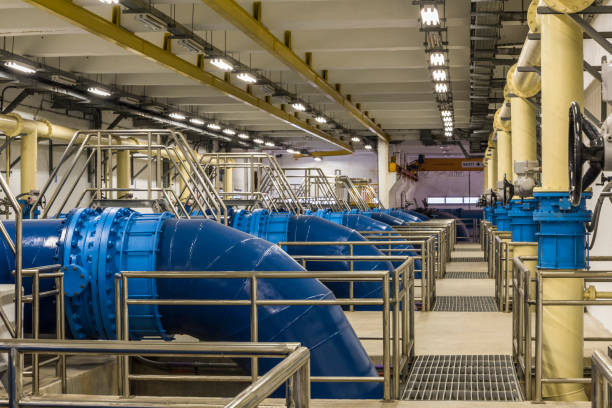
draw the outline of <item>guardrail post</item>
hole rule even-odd
[[[251,342],[258,342],[258,321],[257,298],[257,279],[255,276],[251,276],[250,281],[250,295],[251,301],[250,310],[251,314],[250,318],[251,322]],[[258,375],[258,359],[256,356],[251,358],[251,370],[252,382],[257,381]]]
[[[383,295],[383,320],[382,324],[383,328],[383,356],[384,398],[386,400],[391,400],[391,386],[390,377],[391,373],[390,368],[390,331],[389,316],[390,312],[389,301],[389,277],[386,273],[383,279],[383,285],[382,289]]]

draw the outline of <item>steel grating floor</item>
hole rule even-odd
[[[455,271],[451,272],[447,272],[445,275],[445,279],[488,279],[489,277],[487,272],[462,272]]]
[[[494,297],[490,296],[437,296],[433,307],[432,311],[468,312],[497,312],[498,310]]]
[[[478,257],[451,257],[450,261],[453,262],[485,262],[484,257],[482,256]]]
[[[418,355],[413,364],[402,394],[402,400],[439,400],[504,401],[523,401],[511,355]]]

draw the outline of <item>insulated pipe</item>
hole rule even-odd
[[[520,97],[513,97],[511,100],[512,122],[512,136],[511,149],[513,162],[520,161],[537,161],[536,119],[536,112],[533,106]],[[512,168],[513,177],[517,177]]]
[[[38,132],[36,128],[28,130],[21,139],[21,154],[20,183],[21,193],[27,193],[34,190],[37,190],[37,171],[38,145]]]
[[[66,316],[73,338],[115,339],[114,292],[114,275],[122,270],[167,271],[303,271],[301,267],[276,245],[206,219],[176,219],[160,214],[147,215],[135,213],[129,210],[109,208],[100,213],[87,209],[73,210],[65,220],[24,220],[24,269],[59,263],[65,265]],[[334,376],[377,376],[375,368],[339,306],[274,306],[258,306],[258,341],[300,342],[311,350],[311,375]],[[175,334],[186,334],[205,341],[250,341],[250,310],[243,306],[159,306],[131,305],[130,334],[134,339],[144,336],[168,338]],[[251,289],[248,279],[131,279],[129,285],[130,298],[191,299],[248,299]],[[257,287],[258,299],[335,299],[330,291],[316,279],[259,279]],[[381,384],[361,383],[316,383],[312,385],[312,396],[320,398],[381,398]],[[0,241],[0,279],[4,284],[13,282],[14,257],[5,242]],[[41,307],[41,327],[53,328],[55,306]],[[260,360],[260,375],[274,362]],[[41,290],[47,290],[52,280],[41,280]],[[6,228],[14,236],[14,222],[6,221]]]
[[[576,262],[569,262],[569,269],[584,263],[584,222],[580,220],[588,217],[588,213],[575,211],[563,213],[558,207],[569,190],[568,171],[568,144],[564,141],[568,131],[568,110],[571,102],[577,102],[582,107],[584,98],[583,81],[583,34],[581,28],[567,16],[562,14],[545,14],[541,18],[542,128],[542,186],[540,190],[540,209],[533,217],[540,222],[539,267],[547,266],[550,261],[554,269],[563,269],[564,252],[575,245],[581,247],[576,254]],[[543,359],[542,376],[551,378],[566,377],[582,377],[584,368],[583,355],[584,349],[583,306],[552,306],[544,308],[543,323]],[[584,291],[583,279],[547,279],[544,286],[543,299],[582,300]],[[543,397],[556,400],[586,400],[583,384],[546,384],[543,388]],[[564,13],[568,4],[579,7],[588,6],[589,0],[546,0],[546,4]],[[563,229],[567,225],[576,227],[576,238],[570,243]],[[556,250],[543,239],[549,237],[553,240],[549,244],[558,245],[566,242],[567,249]]]
[[[539,67],[541,62],[541,40],[533,40],[526,38],[519,56],[517,64],[510,69],[508,75],[508,83],[511,88],[512,93],[524,98],[529,98],[534,96],[539,92],[541,87],[540,76],[537,72],[522,72],[518,71],[517,67]],[[537,13],[537,8],[540,3],[544,3],[540,0],[532,0],[528,9],[527,18],[530,33],[540,33],[540,19]]]
[[[130,152],[127,150],[122,150],[117,153],[117,188],[122,189],[129,189],[131,185],[130,156]],[[120,191],[117,194],[117,198],[122,198],[125,193]]]
[[[503,182],[505,176],[508,181],[512,182],[513,178],[511,137],[509,132],[501,129],[496,130],[497,140],[497,187],[499,187],[501,182]]]
[[[497,177],[497,151],[495,142],[491,141],[490,144],[492,144],[490,151],[489,163],[488,170],[488,189],[493,191],[496,189]]]
[[[489,160],[486,156],[488,155],[488,147],[485,153],[485,158],[483,158],[483,193],[486,193],[488,185],[488,166]]]

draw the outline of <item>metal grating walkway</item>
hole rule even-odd
[[[447,272],[445,275],[445,279],[488,279],[489,277],[487,272],[457,272],[453,271],[451,272]]]
[[[416,357],[402,395],[402,400],[455,400],[488,401],[523,401],[517,378],[510,355],[424,355]]]
[[[494,297],[490,296],[437,296],[432,311],[470,312],[497,312],[498,310]]]
[[[485,262],[485,260],[483,256],[477,257],[456,257],[452,256],[450,260],[452,262]]]

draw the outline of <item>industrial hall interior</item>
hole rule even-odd
[[[523,407],[612,408],[612,0],[0,0],[0,408],[85,408],[518,408]]]

